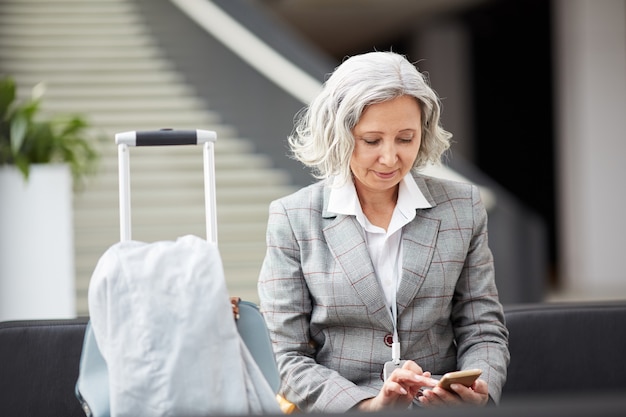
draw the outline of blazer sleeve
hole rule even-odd
[[[309,325],[312,308],[312,301],[301,267],[302,255],[291,221],[311,227],[308,218],[320,218],[320,212],[309,207],[291,208],[287,210],[280,200],[270,203],[270,208],[266,238],[267,250],[259,277],[258,288],[261,309],[270,333],[281,378],[281,393],[302,411],[339,413],[347,411],[363,400],[377,395],[371,389],[357,386],[335,371],[317,363],[315,359],[316,349],[310,336]]]
[[[477,186],[472,186],[473,231],[469,249],[455,291],[451,316],[457,345],[457,361],[458,369],[480,368],[484,371],[480,377],[488,382],[490,395],[495,403],[499,402],[503,386],[506,380],[508,366],[510,358],[508,347],[508,335],[502,306],[499,300],[496,286],[493,257],[488,245],[487,222],[487,212],[481,200]]]

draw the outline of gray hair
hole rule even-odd
[[[440,101],[423,74],[402,55],[392,52],[371,52],[351,57],[338,66],[326,81],[319,95],[306,107],[296,114],[294,128],[288,140],[294,158],[310,168],[316,178],[321,179],[337,176],[344,182],[350,177],[350,159],[355,145],[354,138],[351,131],[358,122],[365,108],[369,105],[386,101],[405,95],[415,97],[420,104],[422,115],[422,132],[421,145],[413,168],[418,169],[430,163],[439,163],[443,154],[450,146],[451,133],[444,130],[440,124]]]

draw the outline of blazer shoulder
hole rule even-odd
[[[413,175],[418,186],[427,197],[430,196],[431,202],[437,204],[455,199],[471,199],[479,193],[479,189],[477,185],[470,183],[430,176],[418,173]]]
[[[325,187],[325,181],[320,181],[301,188],[292,193],[272,201],[271,205],[275,205],[278,204],[283,206],[286,210],[302,208],[319,208],[321,212],[324,201]]]

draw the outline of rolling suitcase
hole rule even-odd
[[[103,417],[132,414],[138,416],[171,414],[199,415],[214,411],[233,414],[281,412],[275,397],[279,387],[279,378],[268,332],[261,314],[255,304],[227,296],[217,244],[217,234],[214,155],[215,132],[199,130],[168,130],[125,132],[116,135],[119,166],[120,242],[108,249],[98,262],[90,283],[90,321],[85,332],[75,393],[87,417]],[[131,229],[129,147],[193,145],[203,145],[207,241],[194,236],[183,236],[174,241],[147,243],[132,241]],[[217,352],[221,356],[237,351],[235,375],[241,374],[241,392],[249,398],[232,398],[236,405],[225,402],[224,387],[233,392],[233,386],[222,381],[233,369],[221,369],[216,366],[226,358],[205,356],[194,360],[195,350]],[[209,323],[209,315],[222,316],[234,299],[237,313],[233,328],[241,343],[239,349],[230,329],[228,320],[223,317],[212,318],[220,324]],[[199,302],[201,294],[218,294],[216,299]],[[139,411],[133,401],[142,395],[151,397],[137,400],[145,406]],[[164,333],[162,323],[172,321],[170,330]],[[228,352],[219,351],[221,344],[231,343]],[[198,274],[215,274],[218,278],[204,277],[199,279]],[[218,334],[214,341],[211,334],[202,334],[207,329]],[[177,321],[169,316],[182,316]],[[138,323],[126,323],[134,318]],[[203,395],[202,386],[209,389]]]

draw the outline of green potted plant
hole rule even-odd
[[[75,289],[73,195],[77,188],[82,187],[87,176],[95,172],[99,155],[95,146],[99,138],[89,135],[89,126],[84,117],[79,115],[61,115],[45,117],[41,110],[43,85],[35,86],[32,98],[17,102],[16,82],[10,77],[0,78],[0,321],[18,319],[70,318],[76,314]]]
[[[42,85],[36,86],[33,90],[32,98],[21,103],[17,103],[17,91],[15,82],[12,78],[7,76],[0,80],[0,165],[13,165],[19,169],[26,181],[29,177],[31,165],[36,164],[65,163],[69,165],[75,184],[80,185],[86,176],[94,172],[95,166],[98,159],[98,154],[90,140],[86,136],[89,126],[84,117],[77,115],[61,115],[46,119],[41,117],[41,102],[43,95]]]

